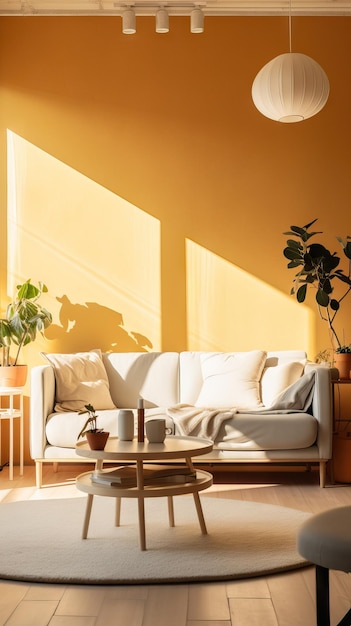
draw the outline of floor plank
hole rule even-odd
[[[205,584],[195,584],[189,587],[189,593],[188,620],[194,620],[212,621],[215,620],[228,620],[230,615],[226,592],[226,583],[207,583]]]
[[[56,611],[56,615],[64,615],[97,616],[105,597],[105,592],[104,588],[90,586],[81,586],[77,585],[75,586],[67,587],[59,603]]]
[[[22,601],[15,609],[9,618],[6,622],[6,626],[47,626],[57,607],[57,602],[53,601],[46,601]]]
[[[251,600],[240,598],[231,598],[229,602],[231,619],[233,624],[236,626],[263,626],[278,626],[278,622],[275,613],[272,600],[267,598],[263,599],[259,598],[249,599]]]
[[[187,617],[188,589],[188,585],[159,585],[150,587],[147,600],[145,604],[145,611],[144,620],[141,626],[149,626],[162,625],[173,626],[186,626]]]

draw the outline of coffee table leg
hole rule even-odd
[[[167,497],[168,501],[168,509],[169,521],[169,525],[170,527],[174,527],[175,526],[174,515],[173,498],[172,495]]]
[[[138,498],[138,509],[139,525],[140,547],[142,551],[146,551],[146,541],[145,522],[144,499],[142,493],[139,493]],[[142,492],[144,488],[143,471],[143,464],[142,460],[137,460],[137,488],[139,492]]]
[[[82,539],[87,539],[88,530],[90,519],[91,512],[92,508],[93,498],[94,497],[92,494],[88,494],[86,508],[82,534]]]
[[[121,499],[120,497],[116,497],[116,509],[115,522],[115,526],[120,526],[120,522],[121,506]]]
[[[207,534],[207,531],[200,500],[199,494],[198,493],[194,493],[193,495],[196,508],[200,526],[202,534]]]

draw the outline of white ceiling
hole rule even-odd
[[[205,15],[282,15],[289,14],[289,7],[292,15],[351,15],[351,0],[192,0],[96,0],[0,0],[0,16],[20,16],[24,15],[39,16],[92,15],[98,16],[108,15],[106,16],[121,15],[126,6],[133,6],[137,15],[154,15],[157,7],[165,5],[170,15],[188,15],[195,6],[201,7]]]

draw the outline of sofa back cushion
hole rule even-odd
[[[269,407],[273,405],[277,397],[286,389],[293,384],[303,375],[305,365],[307,361],[307,356],[305,352],[296,350],[297,351],[286,351],[268,352],[265,367],[262,374],[261,383],[261,396],[264,406]]]
[[[194,406],[197,402],[204,383],[202,365],[202,355],[208,355],[214,353],[195,351],[185,351],[180,353],[180,402]],[[306,362],[306,352],[299,350],[286,350],[284,351],[272,351],[268,352],[261,371],[262,375],[265,368],[273,368],[290,363],[301,363],[303,366]],[[267,401],[268,395],[282,390],[281,385],[281,373],[278,369],[274,369],[275,375],[271,375],[267,377],[263,392]],[[259,393],[260,401],[262,401],[262,386]],[[274,386],[275,378],[279,382]],[[222,355],[227,353],[218,353]]]
[[[109,390],[109,383],[107,374],[103,363],[101,350],[97,349],[89,352],[81,352],[69,354],[50,354],[42,352],[42,356],[47,360],[54,369],[55,377],[55,411],[78,411],[84,408],[85,404],[92,404],[96,410],[112,409],[115,408]]]
[[[168,407],[177,404],[179,400],[179,354],[175,352],[151,352],[139,353],[132,352],[130,353],[103,353],[103,360],[108,376],[111,396],[116,406],[120,408],[137,408],[138,398],[143,398],[145,408],[160,407]]]
[[[247,352],[232,352],[228,353],[216,352],[183,353],[180,355],[181,361],[181,402],[201,407],[213,408],[232,407],[240,409],[258,407],[261,403],[259,383],[266,359],[266,352],[258,350]]]
[[[271,407],[280,394],[298,380],[302,375],[304,370],[304,366],[302,363],[297,361],[297,362],[286,363],[272,367],[268,367],[264,368],[261,381],[261,391],[262,403],[267,407]]]

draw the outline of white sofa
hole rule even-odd
[[[102,353],[98,350],[74,355],[43,355],[49,363],[31,369],[30,422],[30,453],[36,464],[36,486],[42,486],[42,463],[83,461],[74,453],[77,436],[86,418],[76,412],[86,403],[92,403],[98,414],[98,425],[109,431],[112,436],[117,436],[117,415],[120,408],[137,408],[139,398],[144,398],[146,420],[155,415],[166,415],[174,434],[204,435],[214,440],[214,451],[201,458],[197,463],[206,464],[232,463],[319,464],[321,486],[325,486],[327,461],[332,457],[332,416],[330,370],[307,362],[305,353],[300,351],[263,352],[259,351],[224,353],[196,352]]]

